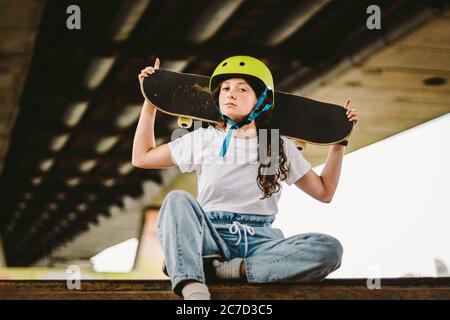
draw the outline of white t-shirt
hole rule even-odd
[[[267,215],[272,215],[278,213],[277,203],[281,195],[281,189],[270,197],[261,200],[263,193],[257,183],[258,169],[259,165],[258,158],[257,137],[248,139],[231,138],[225,157],[221,157],[219,153],[226,135],[225,131],[210,126],[206,128],[199,128],[168,143],[173,160],[178,166],[181,172],[189,172],[196,171],[198,179],[198,193],[197,200],[205,212],[212,211],[228,211],[237,213]],[[311,165],[296,148],[295,143],[282,135],[286,155],[288,159],[287,163],[289,173],[285,182],[290,185],[294,183],[311,169]]]

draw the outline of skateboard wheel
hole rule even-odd
[[[178,125],[182,128],[189,128],[191,127],[193,122],[191,118],[183,117],[179,117],[178,120]]]
[[[297,149],[304,150],[306,149],[306,143],[302,141],[297,140],[293,140],[297,148]]]

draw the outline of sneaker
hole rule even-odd
[[[207,255],[203,256],[203,265],[205,277],[207,279],[212,279],[217,278],[216,275],[214,266],[212,265],[212,261],[215,260],[224,261],[223,257],[219,254],[209,254],[211,255]],[[165,261],[163,261],[162,268],[163,273],[168,277],[169,277],[165,263]]]

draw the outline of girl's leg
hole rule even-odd
[[[257,246],[245,260],[245,269],[248,282],[258,283],[283,281],[290,282],[317,281],[323,280],[327,275],[340,267],[343,249],[339,241],[329,235],[317,233],[309,233],[296,235],[288,238],[275,239],[260,243]]]
[[[181,289],[188,279],[204,283],[205,279],[203,268],[203,256],[215,253],[222,253],[223,249],[223,243],[215,230],[198,203],[189,193],[181,190],[176,190],[169,193],[162,204],[158,218],[157,225],[158,235],[165,257],[165,262],[172,284],[172,289],[176,294],[181,295]]]

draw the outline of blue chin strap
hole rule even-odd
[[[221,115],[231,126],[223,142],[222,147],[219,154],[222,157],[224,157],[227,151],[229,143],[230,142],[232,133],[234,129],[238,129],[243,126],[251,122],[255,119],[262,113],[270,109],[272,105],[271,103],[267,103],[263,108],[262,104],[267,95],[268,90],[266,86],[264,91],[259,98],[258,101],[251,111],[243,120],[238,123],[235,122],[221,112],[219,107],[218,109]]]

